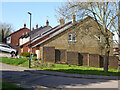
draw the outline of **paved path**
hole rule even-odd
[[[76,78],[64,77],[58,76],[48,75],[40,74],[36,74],[28,72],[24,72],[24,70],[29,70],[28,68],[20,67],[13,66],[5,64],[2,64],[0,62],[0,66],[2,65],[2,69],[0,69],[2,72],[2,79],[6,81],[12,81],[13,83],[17,83],[19,85],[23,85],[21,86],[28,87],[26,86],[31,87],[29,86],[34,87],[40,87],[41,89],[41,86],[49,88],[118,88],[118,80],[110,80],[96,79],[92,79]],[[31,70],[33,70],[32,68]]]
[[[0,50],[0,57],[11,57],[11,54],[2,52]]]

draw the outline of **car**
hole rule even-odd
[[[4,44],[0,44],[0,51],[10,53],[12,56],[17,54],[17,50],[16,50],[12,48],[8,45]]]

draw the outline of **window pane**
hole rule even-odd
[[[68,40],[71,41],[72,41],[72,34],[69,34],[68,36]]]

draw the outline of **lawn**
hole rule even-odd
[[[51,64],[51,67],[48,63],[48,65],[42,65],[44,64],[41,65],[38,67],[33,66],[35,67],[32,66],[32,68],[40,69],[45,70],[55,71],[68,73],[81,74],[97,75],[101,75],[114,76],[120,76],[120,72],[117,71],[119,70],[113,69],[109,69],[109,71],[107,73],[103,71],[103,68],[88,67],[79,66],[71,65],[56,64]],[[0,62],[13,65],[24,67],[28,67],[28,65],[29,61],[27,60],[25,59],[27,58],[19,58],[21,59],[15,58],[7,58],[6,57],[2,58],[2,62],[1,60]]]
[[[7,64],[13,65],[17,66],[26,62],[27,61],[29,61],[25,59],[27,58],[12,58],[2,57],[1,59],[3,60],[0,60],[0,62]]]
[[[4,82],[2,82],[2,90],[6,89],[7,90],[7,89],[10,90],[15,90],[13,89],[22,90],[26,90],[22,88],[15,85]]]

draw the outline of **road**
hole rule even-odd
[[[0,67],[1,66],[3,67],[0,69],[2,72],[2,77],[3,81],[8,81],[27,88],[27,87],[32,88],[30,87],[46,88],[118,88],[118,81],[116,80],[109,80],[91,79],[75,78],[62,77],[58,76],[47,75],[39,74],[34,74],[29,72],[25,72],[23,71],[27,69],[28,68],[18,67],[14,66],[0,63]],[[115,89],[111,89],[109,90],[113,90]]]

